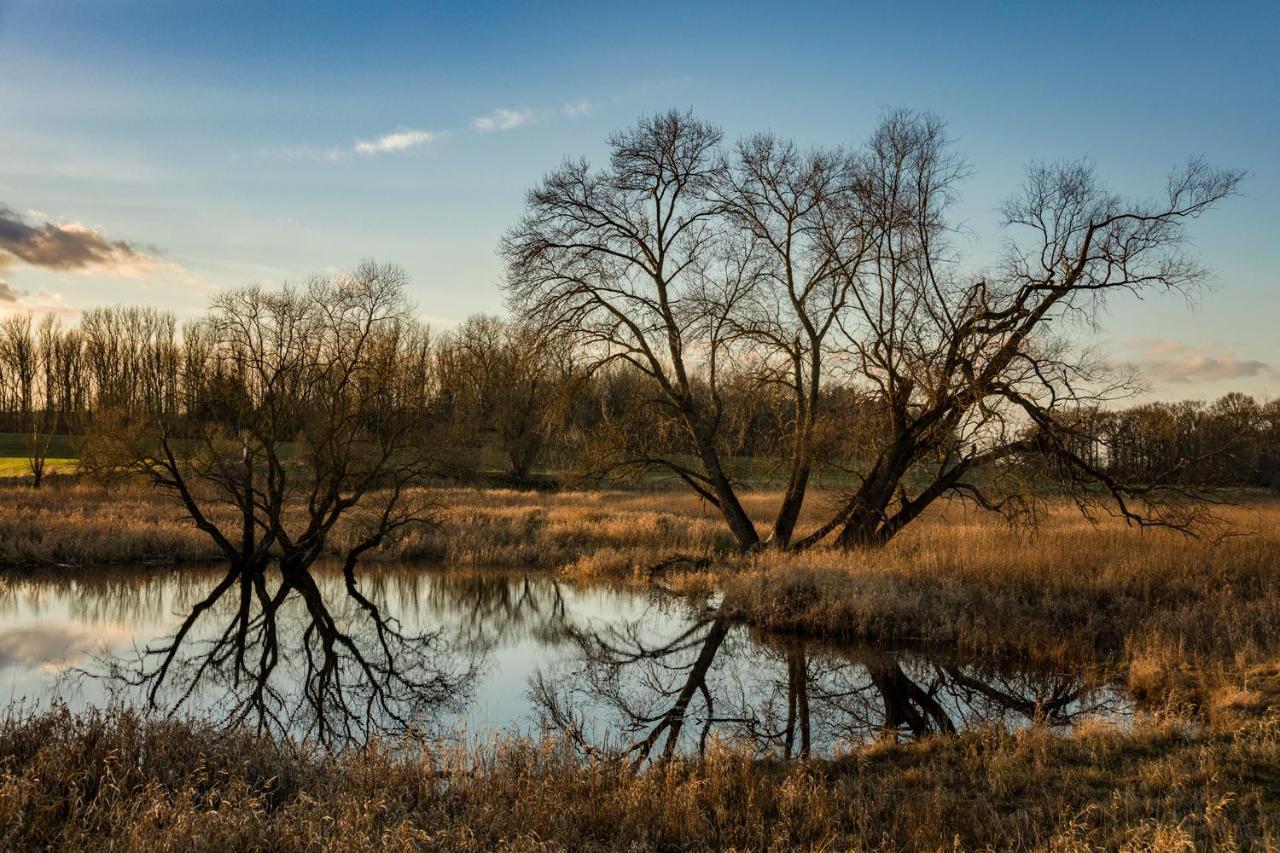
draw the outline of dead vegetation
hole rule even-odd
[[[129,713],[72,715],[58,712],[0,724],[0,845],[7,849],[215,850],[420,849],[476,850],[943,849],[1274,849],[1280,841],[1280,718],[1237,713],[1208,728],[1175,718],[1147,718],[1126,731],[1099,724],[1066,739],[1035,728],[1017,733],[985,729],[911,744],[878,744],[842,760],[760,764],[731,744],[717,744],[703,760],[677,760],[637,773],[606,757],[584,762],[558,742],[498,741],[473,751],[421,743],[374,743],[357,750],[327,754],[188,722],[144,720]]]

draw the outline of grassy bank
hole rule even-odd
[[[1232,524],[1242,535],[1214,545],[1165,531],[1137,532],[1115,522],[1094,526],[1062,506],[1033,535],[1016,535],[987,517],[940,513],[881,551],[847,553],[818,551],[797,555],[763,555],[716,579],[726,594],[726,606],[741,618],[765,628],[873,642],[919,642],[951,646],[977,654],[1014,655],[1052,664],[1099,658],[1122,661],[1137,692],[1164,692],[1190,666],[1227,668],[1280,656],[1280,503],[1265,503],[1228,511]]]
[[[500,564],[553,569],[590,557],[594,565],[613,573],[626,572],[632,563],[648,562],[669,551],[710,555],[726,551],[732,543],[717,512],[682,491],[568,491],[551,493],[455,487],[427,490],[440,522],[436,527],[415,529],[397,538],[370,559],[417,559],[476,565]],[[181,517],[181,508],[172,498],[140,484],[108,488],[76,480],[58,480],[37,489],[15,483],[0,486],[0,569],[31,565],[135,563],[159,560],[175,562],[215,559],[219,556],[206,536]],[[763,515],[774,495],[753,495],[752,501]],[[344,533],[340,524],[331,544],[341,547]]]
[[[1126,731],[1096,726],[1068,739],[1035,729],[1015,734],[988,730],[911,744],[874,746],[843,760],[785,764],[758,764],[729,744],[714,748],[704,760],[678,762],[634,774],[607,758],[583,762],[559,745],[511,741],[470,753],[418,744],[407,751],[382,744],[338,754],[310,754],[282,744],[180,722],[145,721],[128,714],[80,717],[57,713],[0,724],[0,847],[7,849],[213,850],[416,849],[482,850],[913,849],[1274,849],[1280,835],[1280,718],[1231,712],[1207,728],[1174,718],[1151,718]]]

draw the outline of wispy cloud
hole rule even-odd
[[[366,157],[401,152],[435,143],[449,135],[452,131],[431,131],[415,128],[402,128],[372,139],[359,139],[349,148],[298,146],[287,146],[263,148],[257,151],[257,156],[273,159],[333,162],[345,160],[354,155]],[[531,109],[514,109],[500,108],[486,115],[474,118],[470,124],[472,130],[483,133],[512,130],[532,124],[539,119],[540,113]],[[572,119],[590,112],[594,106],[588,99],[583,98],[563,105],[561,114]]]
[[[1137,339],[1131,343],[1139,355],[1131,363],[1147,381],[1157,385],[1186,384],[1243,379],[1274,373],[1272,366],[1260,360],[1241,358],[1228,350],[1213,351],[1170,339],[1151,337]]]
[[[530,124],[536,116],[532,110],[498,109],[488,115],[477,118],[472,121],[472,126],[475,130],[483,132],[512,130]]]
[[[125,276],[142,276],[153,270],[157,262],[152,252],[132,243],[121,240],[110,240],[93,228],[74,222],[55,223],[47,220],[40,224],[31,224],[9,207],[0,205],[0,267],[22,262],[32,266],[58,271],[87,270]]]
[[[258,157],[270,159],[324,162],[339,162],[356,155],[367,157],[400,152],[435,143],[448,133],[411,128],[403,128],[372,139],[355,141],[349,148],[300,146],[285,146],[261,148],[257,152]]]
[[[257,151],[257,156],[268,159],[291,160],[306,160],[332,162],[344,159],[350,152],[336,148],[319,148],[304,146],[283,146],[277,147],[262,148]]]
[[[357,141],[353,149],[357,154],[370,155],[403,151],[420,146],[430,144],[438,140],[444,134],[418,129],[403,129],[382,136],[370,141]]]
[[[593,104],[588,98],[581,98],[576,101],[564,104],[562,108],[562,113],[569,118],[575,118],[588,114],[593,108]]]
[[[0,279],[0,303],[15,303],[24,295],[24,291],[19,291],[6,281]]]

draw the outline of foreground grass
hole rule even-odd
[[[415,849],[887,849],[1276,849],[1280,838],[1280,716],[1236,714],[1205,728],[1176,718],[1150,718],[1125,731],[1096,725],[1068,739],[1035,729],[1014,734],[990,730],[905,745],[879,744],[840,760],[785,764],[758,764],[729,744],[715,746],[705,759],[675,762],[636,773],[606,758],[583,762],[561,744],[501,740],[470,754],[450,747],[377,743],[350,752],[325,754],[193,723],[145,720],[128,713],[76,717],[59,711],[0,724],[0,847],[12,849],[214,850]]]

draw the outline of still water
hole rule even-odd
[[[761,755],[835,754],[870,740],[956,731],[979,724],[1071,726],[1090,716],[1125,717],[1131,712],[1122,691],[1077,675],[1004,667],[913,651],[843,647],[764,635],[718,617],[713,599],[699,602],[608,586],[577,586],[539,575],[495,570],[451,572],[413,566],[362,567],[350,585],[338,566],[318,566],[309,573],[314,583],[282,591],[279,584],[239,585],[221,568],[97,570],[79,575],[25,575],[0,578],[0,694],[17,710],[32,710],[59,701],[75,709],[123,703],[342,743],[407,729],[433,737],[484,738],[497,733],[564,734],[585,752],[620,749],[641,760],[698,750],[717,737],[747,743]]]

